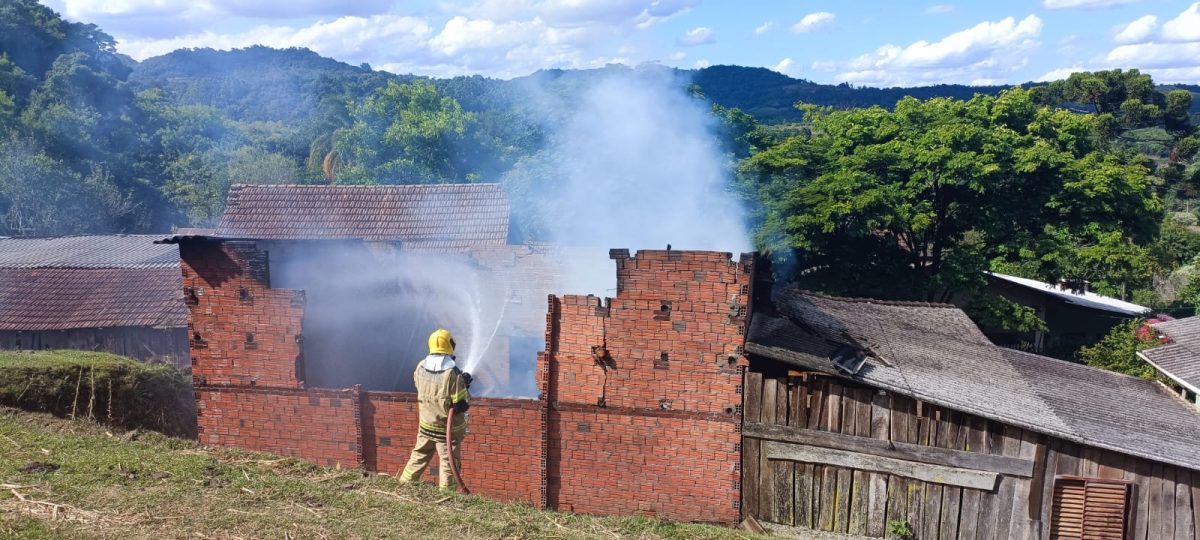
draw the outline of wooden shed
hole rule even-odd
[[[182,294],[182,278],[177,245],[154,244],[158,236],[113,235],[42,238],[0,238],[0,350],[72,349],[105,351],[145,361],[167,362],[184,368],[190,364],[187,334],[187,313]]]
[[[961,311],[953,306],[834,298],[794,290],[757,300],[745,348],[752,361],[743,390],[743,512],[777,529],[813,529],[847,537],[907,537],[921,539],[1196,539],[1200,508],[1200,412],[1162,384],[993,345]]]

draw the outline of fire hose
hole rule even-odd
[[[456,412],[453,407],[448,410],[446,428],[446,439],[445,441],[449,458],[449,466],[457,482],[458,488],[461,493],[469,495],[470,491],[464,482],[460,473],[457,462],[454,456],[453,435],[453,420]]]

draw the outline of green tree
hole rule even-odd
[[[978,96],[968,101],[903,99],[893,111],[877,108],[842,111],[805,107],[813,134],[791,138],[748,159],[739,171],[744,186],[756,194],[765,210],[760,220],[760,241],[776,252],[788,252],[792,278],[810,287],[843,294],[945,301],[954,293],[979,289],[990,260],[1021,261],[1031,277],[1129,280],[1139,269],[1130,250],[1151,240],[1157,231],[1161,204],[1151,190],[1145,168],[1129,155],[1108,150],[1098,135],[1095,115],[1075,114],[1038,105],[1029,91],[1014,88],[996,97]]]
[[[1156,371],[1152,366],[1137,357],[1137,352],[1158,344],[1150,332],[1144,329],[1145,321],[1138,319],[1118,323],[1099,343],[1081,348],[1077,354],[1079,360],[1090,366],[1126,374],[1150,380],[1155,379]]]
[[[471,166],[456,159],[456,149],[468,127],[474,120],[474,115],[463,111],[457,101],[439,93],[431,83],[420,81],[402,85],[392,81],[349,109],[353,122],[350,127],[339,129],[334,135],[333,149],[341,162],[335,181],[351,183],[428,183],[470,180],[472,171]]]

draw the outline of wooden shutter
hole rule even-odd
[[[1050,536],[1054,540],[1123,540],[1128,511],[1130,484],[1124,482],[1089,478],[1064,477],[1057,479],[1054,491]]]

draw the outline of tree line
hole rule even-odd
[[[891,106],[839,107],[801,103],[784,116],[770,100],[772,123],[711,101],[702,85],[692,88],[692,98],[709,102],[733,180],[730,189],[750,211],[756,246],[772,254],[779,279],[833,294],[933,301],[984,291],[987,270],[1068,284],[1181,313],[1200,303],[1200,227],[1196,213],[1200,190],[1200,140],[1191,90],[1156,86],[1150,76],[1133,69],[1072,74],[1062,81],[966,94],[966,87],[943,87],[953,97],[902,97]],[[0,236],[164,231],[174,226],[210,225],[218,218],[230,183],[409,183],[501,181],[514,190],[526,189],[547,143],[538,104],[525,101],[518,83],[473,77],[438,80],[388,74],[325,59],[305,50],[180,51],[174,63],[158,58],[139,64],[117,53],[113,39],[94,25],[68,22],[34,0],[14,0],[0,5]],[[969,313],[986,326],[1012,330],[1034,330],[1041,322],[1026,309],[987,294],[975,294]],[[536,75],[564,95],[578,91],[583,77],[551,72]],[[534,241],[546,227],[525,217],[518,225]],[[718,76],[716,69],[704,79],[718,92],[733,92]],[[249,85],[238,70],[253,70],[272,84]],[[863,98],[846,87],[836,96],[841,101]],[[737,99],[755,104],[753,93],[742,92]]]

